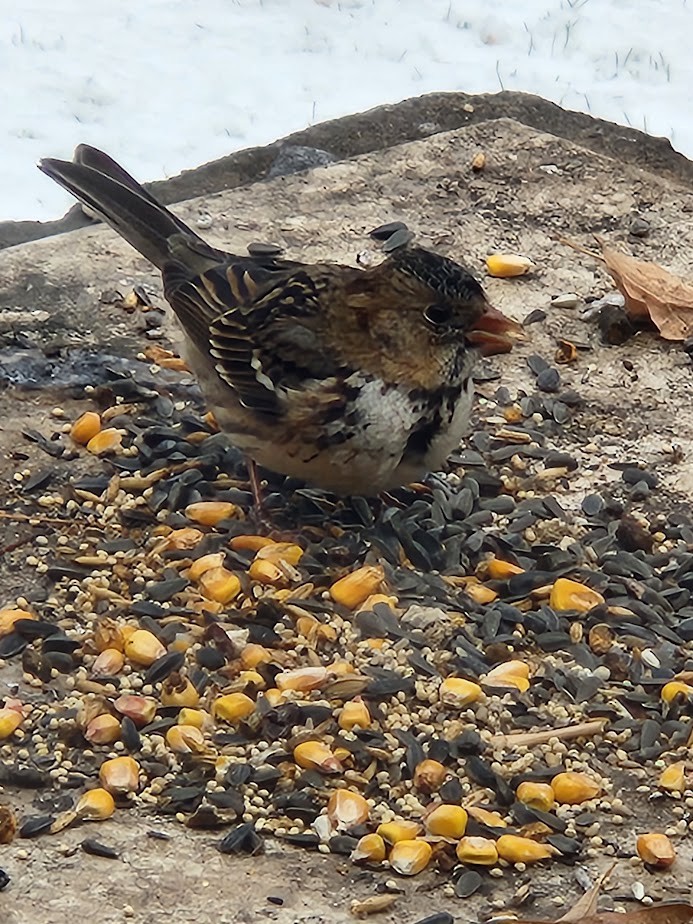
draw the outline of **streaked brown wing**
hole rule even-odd
[[[325,320],[322,312],[319,285],[310,274],[299,270],[269,290],[249,308],[241,306],[220,316],[210,326],[210,353],[216,361],[215,367],[221,378],[235,390],[244,406],[264,413],[276,415],[283,413],[283,399],[290,390],[301,391],[311,382],[340,378],[349,373],[340,367],[335,358],[325,354],[321,332]]]

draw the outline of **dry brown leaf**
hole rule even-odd
[[[693,906],[682,902],[665,903],[626,913],[614,912],[597,912],[596,908],[601,888],[616,864],[614,862],[600,877],[590,889],[573,905],[569,911],[557,920],[555,924],[628,924],[685,924],[693,919]],[[554,923],[536,919],[520,919],[514,924],[554,924]]]
[[[596,236],[601,249],[601,255],[569,239],[560,237],[556,239],[577,251],[604,262],[606,267],[625,299],[625,309],[630,316],[637,319],[650,319],[664,339],[682,341],[693,335],[693,284],[667,270],[658,264],[637,259],[607,246]]]
[[[581,896],[569,910],[558,920],[564,924],[573,924],[582,920],[596,913],[598,900],[602,885],[610,875],[616,865],[614,861],[599,877],[591,888]]]
[[[633,257],[602,245],[602,253],[607,269],[624,297],[626,311],[634,318],[650,317],[664,339],[673,340],[684,340],[693,334],[693,284],[675,275],[657,264],[639,260]]]
[[[581,919],[582,924],[635,924],[684,924],[693,920],[693,906],[686,903],[674,902],[653,906],[636,911],[624,913],[618,912],[600,912],[589,915]],[[523,919],[515,922],[515,924],[551,924],[553,923],[534,919]],[[561,923],[567,918],[560,918]],[[570,921],[576,920],[571,916]]]

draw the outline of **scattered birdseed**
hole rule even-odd
[[[435,866],[461,899],[516,870],[531,878],[534,866],[637,849],[610,842],[605,829],[630,817],[630,801],[656,799],[672,844],[688,832],[687,818],[676,813],[688,788],[684,755],[693,731],[691,656],[693,637],[693,523],[688,512],[637,519],[626,509],[639,485],[654,491],[658,480],[638,465],[622,466],[622,480],[569,506],[561,486],[581,477],[581,455],[562,452],[560,430],[580,404],[579,394],[560,390],[560,375],[540,356],[528,360],[539,391],[513,396],[506,387],[484,403],[477,431],[451,461],[451,470],[373,501],[334,498],[267,472],[262,518],[253,511],[243,460],[188,403],[162,400],[151,379],[115,378],[107,394],[122,394],[130,405],[101,404],[86,423],[119,433],[108,455],[62,455],[69,438],[27,433],[57,463],[14,482],[18,514],[36,519],[34,542],[24,562],[37,572],[27,599],[1,601],[0,670],[20,664],[24,677],[0,705],[0,780],[10,801],[15,788],[37,790],[36,809],[18,821],[18,838],[49,837],[69,824],[103,822],[127,806],[173,817],[190,828],[214,831],[221,853],[254,856],[273,838],[407,876]],[[671,862],[669,844],[649,838],[641,845],[655,865]],[[95,838],[84,838],[82,848],[105,858],[118,854]],[[639,791],[616,798],[626,770],[642,781]],[[69,483],[66,492],[37,496],[38,491]],[[425,924],[444,924],[451,916],[439,911]]]

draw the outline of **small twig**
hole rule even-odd
[[[606,262],[601,254],[595,251],[592,251],[581,245],[567,238],[558,235],[555,239],[559,243],[560,243],[576,251],[591,257],[596,260],[603,262]]]
[[[74,518],[65,518],[65,519],[50,517],[40,514],[27,514],[4,511],[0,511],[0,518],[18,521],[35,521],[38,523],[42,523],[60,525],[69,525],[75,522]]]
[[[492,738],[492,744],[496,747],[500,746],[507,747],[525,746],[530,747],[543,744],[554,738],[562,740],[567,740],[585,736],[589,736],[601,733],[606,725],[606,719],[598,719],[576,725],[550,729],[538,732],[520,732],[503,735],[497,735]]]

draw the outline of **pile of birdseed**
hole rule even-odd
[[[0,717],[0,841],[51,835],[72,824],[108,819],[126,805],[144,813],[173,815],[186,826],[218,830],[221,852],[254,854],[272,837],[404,876],[438,868],[448,891],[464,899],[511,869],[599,856],[639,858],[649,870],[669,868],[693,807],[684,758],[693,736],[693,531],[689,511],[632,515],[633,505],[657,494],[657,478],[636,466],[623,465],[622,479],[609,493],[574,495],[579,461],[562,450],[564,428],[581,401],[535,361],[539,392],[512,396],[504,387],[481,403],[481,418],[466,447],[450,461],[450,471],[375,501],[337,499],[268,473],[263,513],[254,512],[243,461],[198,410],[123,375],[95,393],[91,411],[50,436],[29,432],[61,469],[17,472],[13,514],[39,531],[26,562],[36,569],[36,587],[22,599],[0,601],[0,675],[9,678]],[[657,799],[661,826],[636,842],[621,835],[639,811]],[[24,787],[36,790],[35,812],[15,818],[12,793]],[[108,856],[109,847],[85,835],[84,848]],[[62,487],[45,494],[49,472]]]

